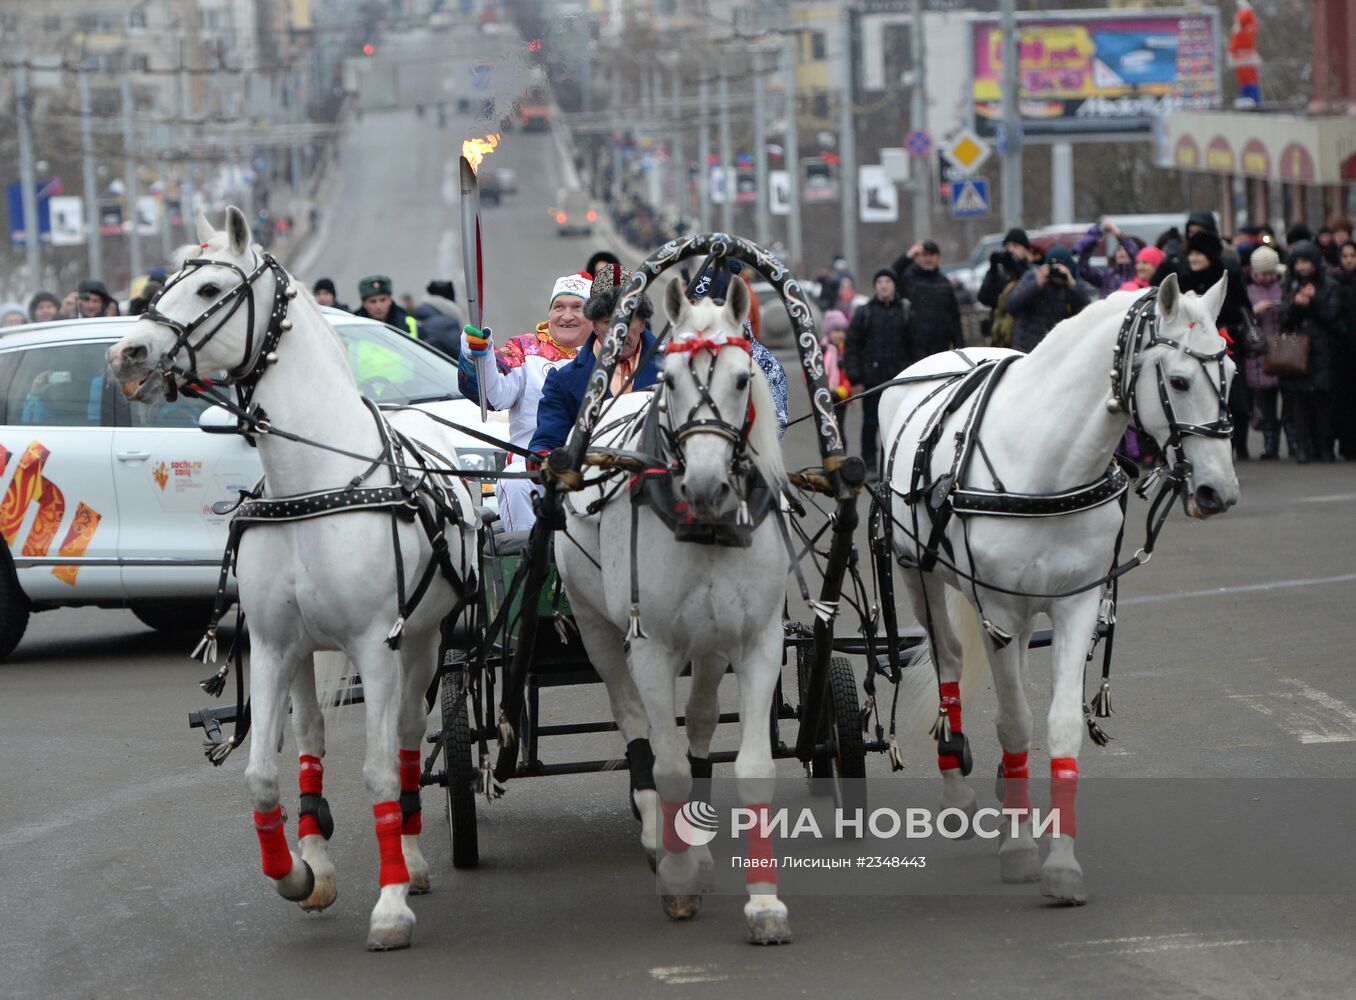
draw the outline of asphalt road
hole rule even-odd
[[[618,773],[521,781],[481,815],[482,867],[467,873],[451,869],[440,795],[425,791],[425,851],[433,866],[434,894],[413,901],[419,922],[410,952],[371,956],[361,949],[375,887],[376,851],[361,773],[361,714],[339,711],[329,741],[326,788],[335,811],[340,900],[325,916],[307,916],[278,898],[260,876],[240,753],[217,771],[206,764],[185,716],[206,700],[195,684],[203,670],[185,658],[193,638],[158,636],[123,611],[67,610],[37,615],[23,644],[0,668],[0,887],[0,997],[411,996],[867,996],[1330,997],[1356,995],[1355,919],[1350,895],[1099,895],[1095,870],[1117,865],[1080,840],[1092,901],[1080,910],[1047,909],[1033,886],[1000,891],[992,849],[976,843],[956,874],[991,873],[994,896],[791,897],[794,945],[761,951],[746,946],[739,898],[712,896],[697,921],[673,926],[660,913]],[[1123,585],[1111,747],[1083,750],[1084,775],[1351,778],[1356,744],[1356,533],[1356,467],[1249,463],[1241,468],[1242,501],[1232,513],[1202,525],[1173,515],[1153,563]],[[441,195],[462,122],[442,131],[408,110],[372,110],[348,136],[326,221],[329,235],[302,277],[331,274],[351,299],[360,274],[381,269],[403,290],[457,270],[455,201]],[[561,176],[551,137],[510,134],[496,157],[519,172],[523,191],[486,215],[488,321],[502,330],[526,330],[541,314],[553,276],[580,267],[595,241],[558,239],[546,212]],[[981,788],[997,757],[991,693],[968,711]],[[559,691],[550,703],[563,722],[604,716],[600,690]],[[1033,773],[1040,774],[1047,659],[1036,653],[1028,687],[1037,718]],[[551,744],[551,759],[617,754],[615,736]],[[811,464],[814,447],[804,424],[787,437],[790,465]],[[385,49],[380,59],[427,51],[435,41],[422,36]],[[872,757],[868,774],[888,777],[886,760]],[[1305,838],[1305,815],[1294,816],[1295,837]]]

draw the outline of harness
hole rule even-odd
[[[1221,415],[1212,423],[1192,424],[1177,420],[1162,358],[1155,363],[1158,394],[1170,431],[1165,450],[1172,450],[1171,470],[1165,475],[1159,469],[1136,489],[1145,498],[1161,475],[1161,485],[1149,509],[1144,547],[1125,563],[1119,563],[1127,512],[1129,477],[1119,458],[1113,458],[1106,471],[1093,482],[1054,494],[1023,494],[1005,489],[978,436],[994,387],[1019,355],[977,363],[956,351],[969,367],[967,371],[934,376],[940,383],[905,418],[901,431],[916,414],[939,395],[946,394],[921,434],[913,460],[909,490],[901,494],[890,485],[902,433],[897,436],[887,458],[885,474],[874,496],[871,511],[873,541],[883,553],[893,548],[889,535],[897,526],[917,547],[917,559],[900,556],[901,565],[925,574],[941,562],[969,585],[984,628],[999,650],[1015,637],[984,616],[979,588],[1015,596],[1058,599],[1101,587],[1106,588],[1099,610],[1099,627],[1087,656],[1090,662],[1103,631],[1106,636],[1102,684],[1090,707],[1084,702],[1085,719],[1094,742],[1103,746],[1109,739],[1093,719],[1110,716],[1109,678],[1119,577],[1148,561],[1173,499],[1180,496],[1185,510],[1191,494],[1192,467],[1182,445],[1188,435],[1226,439],[1233,433],[1227,406],[1226,347],[1215,353],[1199,352],[1162,335],[1156,312],[1156,292],[1150,291],[1132,305],[1118,333],[1111,374],[1112,395],[1106,409],[1138,417],[1135,388],[1144,363],[1143,353],[1156,346],[1172,347],[1197,360],[1208,372],[1208,362],[1218,365],[1218,380],[1213,379]],[[1012,590],[984,581],[959,566],[947,529],[952,515],[961,515],[961,535],[970,568],[976,569],[966,521],[969,517],[1055,517],[1092,510],[1115,500],[1121,507],[1121,519],[1109,572],[1095,581],[1060,594],[1035,594]],[[947,473],[928,479],[947,422],[972,398],[976,397],[960,430],[954,433],[954,452]],[[940,750],[968,761],[968,750],[949,731],[943,706],[935,732]],[[980,489],[963,485],[971,460],[977,452],[985,464],[996,488]],[[911,507],[912,531],[889,512],[893,493]],[[936,644],[932,616],[924,590],[926,628],[930,641]],[[920,506],[930,523],[925,541],[919,519]]]
[[[446,532],[471,524],[472,513],[434,477],[451,465],[449,458],[392,428],[377,404],[363,397],[381,438],[381,450],[364,471],[339,488],[275,497],[267,496],[264,479],[234,500],[213,505],[218,515],[232,514],[209,626],[191,655],[209,664],[217,660],[217,629],[227,607],[227,582],[237,562],[240,543],[246,529],[254,525],[287,523],[352,512],[390,511],[397,584],[397,616],[385,642],[394,650],[399,648],[405,626],[439,573],[449,583],[457,599],[448,619],[453,620],[477,596],[475,570],[452,563]],[[255,431],[270,432],[266,414],[252,402],[254,391],[268,366],[277,361],[276,349],[283,334],[293,327],[286,310],[297,293],[285,271],[266,253],[250,273],[232,263],[205,258],[190,260],[148,307],[146,317],[176,332],[175,344],[159,359],[154,369],[162,375],[168,400],[177,398],[176,379],[184,379],[187,394],[204,396],[222,404]],[[158,298],[189,274],[205,266],[222,266],[236,273],[241,281],[186,325],[171,319],[157,309]],[[213,390],[211,380],[197,374],[197,355],[244,303],[248,322],[243,362],[227,372],[226,383],[238,387],[240,404]],[[229,740],[206,740],[205,752],[214,765],[220,765],[247,735],[250,725],[249,703],[244,694],[242,665],[245,618],[238,607],[233,647],[218,672],[200,683],[204,690],[215,697],[222,693],[231,662],[236,665],[237,722]],[[433,551],[430,560],[408,594],[399,532],[401,522],[418,522]],[[254,283],[266,270],[274,273],[275,289],[267,329],[256,345]],[[382,468],[390,471],[390,484],[375,485],[368,482]],[[206,322],[224,311],[219,321],[195,340],[195,335]],[[177,365],[173,359],[182,350],[188,352],[188,368]],[[443,466],[440,470],[430,465],[430,457]]]

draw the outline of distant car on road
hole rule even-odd
[[[106,373],[105,351],[129,331],[136,317],[51,322],[15,328],[0,340],[0,513],[0,659],[19,643],[32,612],[64,606],[128,607],[146,625],[169,632],[204,628],[217,585],[230,516],[215,513],[212,505],[253,487],[263,475],[256,449],[235,430],[235,420],[221,408],[182,395],[173,402],[129,403]],[[478,407],[458,395],[456,362],[382,323],[325,308],[352,361],[361,356],[367,377],[358,388],[378,403],[411,404],[467,427],[502,436],[499,425],[481,425]],[[469,476],[502,468],[504,454],[468,435],[458,435],[458,460]],[[479,491],[489,504],[486,482]]]
[[[478,176],[480,197],[482,204],[488,204],[496,206],[500,205],[502,197],[502,188],[496,171],[487,171]]]
[[[553,212],[557,227],[558,234],[562,236],[577,235],[590,236],[598,213],[593,209],[587,192],[579,188],[564,188],[559,191]]]
[[[494,170],[494,175],[498,183],[501,194],[516,194],[518,191],[518,178],[515,170],[511,168],[502,167]]]

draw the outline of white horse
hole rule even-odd
[[[402,637],[391,644],[397,589],[393,513],[387,508],[252,526],[242,535],[236,569],[251,639],[249,686],[254,731],[246,773],[265,872],[281,895],[308,910],[324,909],[336,899],[335,869],[326,851],[331,822],[322,796],[324,721],[317,697],[313,654],[341,650],[361,672],[368,736],[364,774],[373,802],[380,856],[380,896],[370,917],[369,949],[408,947],[415,919],[406,894],[428,889],[428,867],[419,850],[419,765],[427,715],[424,695],[436,671],[440,624],[458,602],[454,586],[438,572],[404,626]],[[157,301],[155,318],[144,318],[107,353],[110,370],[129,398],[150,401],[165,391],[167,379],[183,383],[185,369],[207,376],[222,370],[247,380],[263,370],[252,398],[275,427],[361,455],[379,456],[384,444],[373,415],[359,392],[342,343],[309,295],[292,281],[286,295],[274,294],[285,272],[268,264],[252,243],[246,218],[233,206],[220,233],[198,215],[200,244]],[[389,469],[261,432],[256,439],[270,498],[342,489],[360,479],[363,486],[391,486]],[[299,855],[286,846],[276,759],[290,694],[300,761]],[[437,477],[449,503],[467,516],[446,530],[450,561],[466,582],[474,568],[476,538],[470,494],[461,480]],[[396,522],[406,587],[414,588],[434,554],[420,523],[402,518]],[[391,426],[451,459],[456,455],[445,429],[417,412],[403,411],[388,417]],[[271,355],[259,353],[280,305],[286,311]],[[195,320],[222,299],[225,305],[195,325]]]
[[[1032,721],[1023,686],[1028,642],[1038,613],[1047,613],[1053,624],[1053,691],[1048,720],[1052,805],[1060,811],[1060,830],[1042,867],[1029,814],[1000,848],[1000,873],[1006,882],[1042,881],[1043,894],[1070,905],[1087,901],[1081,870],[1074,854],[1077,763],[1085,722],[1084,670],[1104,599],[1101,587],[1064,597],[1053,596],[1096,581],[1109,572],[1122,516],[1117,502],[1106,502],[1082,511],[1045,516],[955,515],[946,523],[931,572],[905,567],[901,576],[919,623],[931,622],[942,701],[938,722],[947,743],[939,748],[944,806],[973,810],[976,794],[962,778],[970,763],[962,734],[961,706],[982,677],[983,650],[992,669],[998,700],[997,732],[1003,751],[1004,805],[1027,808],[1027,763]],[[1031,354],[1010,364],[994,387],[976,436],[980,444],[961,479],[965,489],[1050,497],[1094,482],[1105,474],[1133,411],[1141,428],[1154,436],[1185,480],[1184,504],[1197,519],[1227,510],[1239,497],[1227,429],[1227,388],[1234,369],[1215,324],[1227,277],[1201,297],[1182,295],[1173,276],[1146,302],[1136,294],[1118,293],[1059,324]],[[933,530],[926,508],[946,489],[967,424],[985,389],[980,389],[948,416],[941,380],[893,386],[883,393],[880,413],[891,505],[886,520],[896,554],[907,567],[917,567]],[[906,370],[905,376],[960,374],[981,362],[1013,356],[1013,351],[981,348],[932,356]],[[930,460],[915,474],[915,455],[934,418],[942,419]],[[985,629],[969,606],[977,601]]]
[[[780,669],[783,636],[781,611],[789,560],[772,511],[751,533],[747,549],[679,541],[648,505],[640,504],[635,528],[637,601],[633,603],[633,493],[624,488],[595,515],[587,509],[606,489],[588,485],[566,500],[567,528],[554,542],[557,563],[589,657],[607,685],[612,706],[636,773],[635,749],[653,742],[653,788],[640,781],[633,800],[642,818],[642,844],[651,855],[664,846],[658,865],[665,912],[675,920],[694,916],[700,905],[699,868],[711,860],[705,847],[691,849],[677,833],[674,820],[691,795],[694,773],[710,775],[709,746],[719,715],[717,688],[730,663],[739,683],[740,745],[735,766],[740,803],[756,810],[769,809],[775,773],[770,744],[770,712]],[[638,450],[642,424],[653,405],[677,450],[662,457],[682,463],[675,490],[699,521],[737,510],[746,470],[753,468],[778,497],[786,484],[770,387],[739,336],[751,305],[746,286],[735,280],[724,308],[706,300],[689,305],[677,280],[667,287],[666,309],[676,334],[664,361],[662,386],[654,393],[636,393],[616,399],[593,443]],[[775,870],[751,867],[745,916],[753,943],[790,941],[787,908],[777,897]],[[686,663],[693,667],[686,713],[687,746],[675,724],[675,682]],[[771,839],[754,829],[748,847],[750,857],[770,857]]]

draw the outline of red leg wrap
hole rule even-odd
[[[689,849],[689,845],[678,836],[675,827],[675,822],[677,815],[684,803],[674,803],[661,799],[663,818],[662,842],[665,851],[671,853],[684,853]]]
[[[418,794],[420,790],[421,764],[419,749],[408,750],[402,749],[398,750],[401,794],[413,793]],[[405,835],[418,836],[422,830],[421,812],[415,812],[403,818],[402,833]]]
[[[773,846],[769,822],[770,804],[758,804],[747,807],[754,811],[758,821],[748,831],[747,857],[750,863],[746,870],[746,884],[778,884],[777,871],[773,864]]]
[[[940,693],[940,706],[947,714],[949,727],[954,734],[962,733],[962,709],[960,695],[959,682],[943,682],[939,685]],[[943,771],[961,768],[962,763],[959,757],[951,754],[938,754],[938,769]]]
[[[255,811],[253,815],[255,828],[260,842],[263,872],[267,877],[276,881],[284,878],[290,873],[292,866],[292,857],[286,841],[281,805],[266,813]]]
[[[1017,753],[1009,753],[1005,751],[1002,756],[1004,785],[1003,805],[1005,809],[1020,809],[1023,820],[1029,815],[1031,807],[1029,789],[1028,753],[1025,751]]]
[[[299,786],[301,795],[323,795],[323,764],[320,758],[310,755],[300,755],[299,760]],[[321,829],[315,816],[310,814],[299,816],[298,823],[298,838],[314,835],[323,836]]]
[[[402,819],[399,801],[388,801],[374,805],[373,810],[376,821],[376,833],[378,842],[380,863],[379,883],[381,887],[409,882],[409,876],[401,846]]]
[[[1077,836],[1075,801],[1078,778],[1078,769],[1077,760],[1073,758],[1053,758],[1050,763],[1051,769],[1051,808],[1057,819],[1057,829],[1060,835],[1073,838]]]

